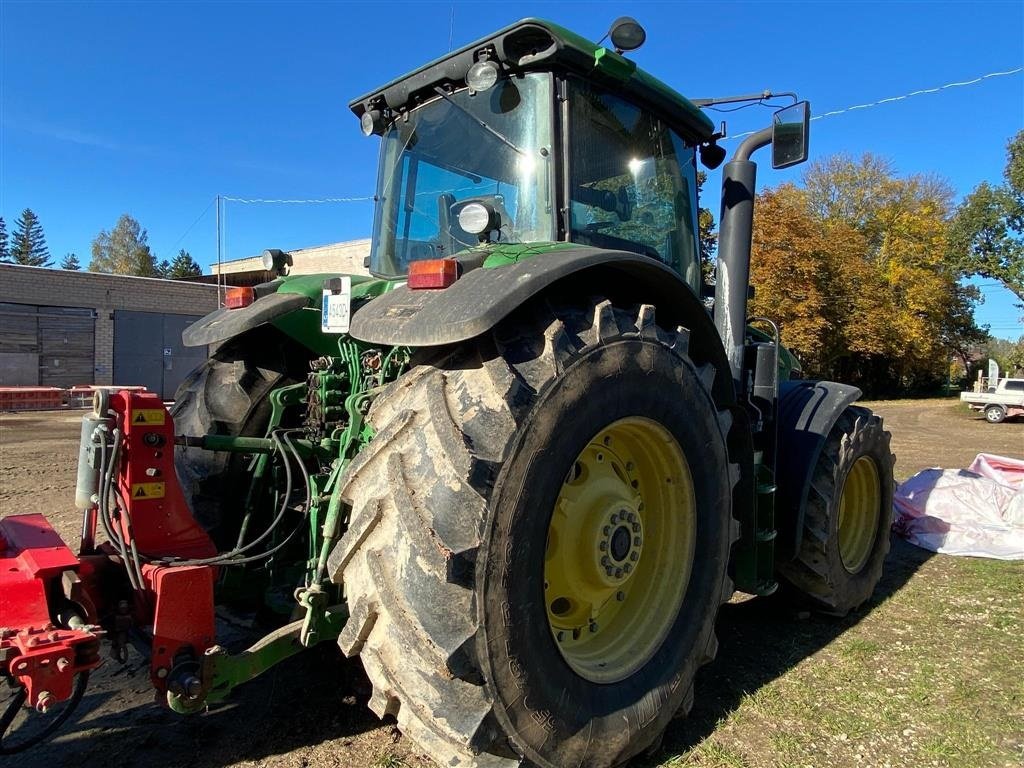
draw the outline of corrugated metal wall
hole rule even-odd
[[[94,381],[95,360],[95,311],[88,308],[55,307],[6,303],[0,304],[0,385],[9,386],[19,385],[69,387]],[[32,364],[32,355],[36,356],[35,365]]]

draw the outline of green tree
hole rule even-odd
[[[162,276],[169,279],[180,279],[189,277],[202,275],[202,269],[200,265],[192,259],[191,255],[182,248],[176,257],[169,263],[165,260],[161,263],[161,267],[160,271]]]
[[[155,257],[148,244],[148,234],[134,218],[124,213],[110,232],[102,230],[93,241],[91,249],[92,255],[88,271],[151,277],[158,277],[159,273]]]
[[[70,252],[65,255],[60,264],[60,269],[76,271],[82,269],[76,253]]]
[[[1024,302],[1024,129],[1011,139],[1007,147],[1007,162],[1004,171],[1005,184],[994,186],[982,181],[964,200],[957,211],[950,231],[950,254],[952,260],[966,276],[976,275],[997,280]]]
[[[10,251],[10,258],[15,263],[28,266],[45,267],[50,265],[51,260],[42,228],[37,215],[30,209],[26,208],[16,221]]]
[[[8,238],[4,219],[0,216],[0,262],[7,262],[10,258],[8,248]]]

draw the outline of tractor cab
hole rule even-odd
[[[559,241],[647,256],[677,272],[696,294],[701,286],[697,226],[696,147],[711,140],[713,127],[695,105],[635,68],[635,63],[547,22],[526,20],[495,34],[492,38],[439,60],[352,103],[365,134],[382,136],[370,269],[377,277],[405,276],[411,262],[452,257],[460,253],[499,246],[535,246]]]

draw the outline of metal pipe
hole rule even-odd
[[[756,164],[749,159],[754,151],[771,143],[773,129],[767,128],[752,134],[741,143],[734,156],[724,167],[714,314],[716,326],[725,348],[737,393],[743,392],[742,382],[752,234],[753,210],[756,187]]]

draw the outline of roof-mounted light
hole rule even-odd
[[[379,135],[383,134],[385,127],[385,121],[383,113],[379,110],[374,109],[370,109],[362,113],[360,120],[360,125],[363,135],[368,137],[375,134]]]
[[[496,83],[500,74],[500,67],[494,60],[486,59],[477,62],[470,67],[467,74],[467,84],[472,91],[477,92],[481,92],[491,89]]]
[[[617,53],[621,53],[635,50],[642,46],[646,39],[646,33],[643,27],[633,18],[625,16],[617,19],[612,24],[608,34]]]

